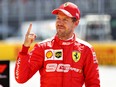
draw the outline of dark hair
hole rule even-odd
[[[77,21],[76,17],[72,17],[72,22],[76,22]]]

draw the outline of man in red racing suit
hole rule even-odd
[[[34,48],[33,49],[29,54],[28,52],[29,46],[22,45],[22,49],[18,56],[16,63],[15,70],[15,78],[17,82],[22,83],[26,82],[28,80],[39,70],[40,74],[40,79],[41,87],[82,87],[85,82],[85,87],[100,87],[99,73],[98,66],[98,62],[96,58],[96,55],[92,46],[88,43],[84,41],[77,38],[76,39],[76,35],[73,33],[71,37],[69,39],[65,40],[60,39],[57,33],[53,38],[49,39],[46,40],[40,43],[35,44]]]

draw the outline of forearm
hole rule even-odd
[[[28,63],[29,57],[28,53],[27,55],[29,47],[22,46],[22,48],[21,52],[19,52],[16,62],[15,71],[15,78],[17,82],[22,83],[28,80],[29,78],[28,74],[29,72],[29,64]]]
[[[42,48],[41,47],[40,45],[39,47],[37,43],[29,54],[28,55],[28,51],[29,47],[25,47],[23,44],[22,49],[18,56],[16,63],[15,70],[15,77],[17,81],[17,82],[22,83],[26,82],[28,80],[42,67],[43,61],[43,56],[44,52]]]

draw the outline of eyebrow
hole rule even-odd
[[[70,19],[71,18],[67,16],[63,17],[66,19]],[[56,17],[59,17],[59,15],[56,15]]]

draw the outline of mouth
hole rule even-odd
[[[63,26],[57,26],[57,29],[60,30],[64,30],[66,28]]]

